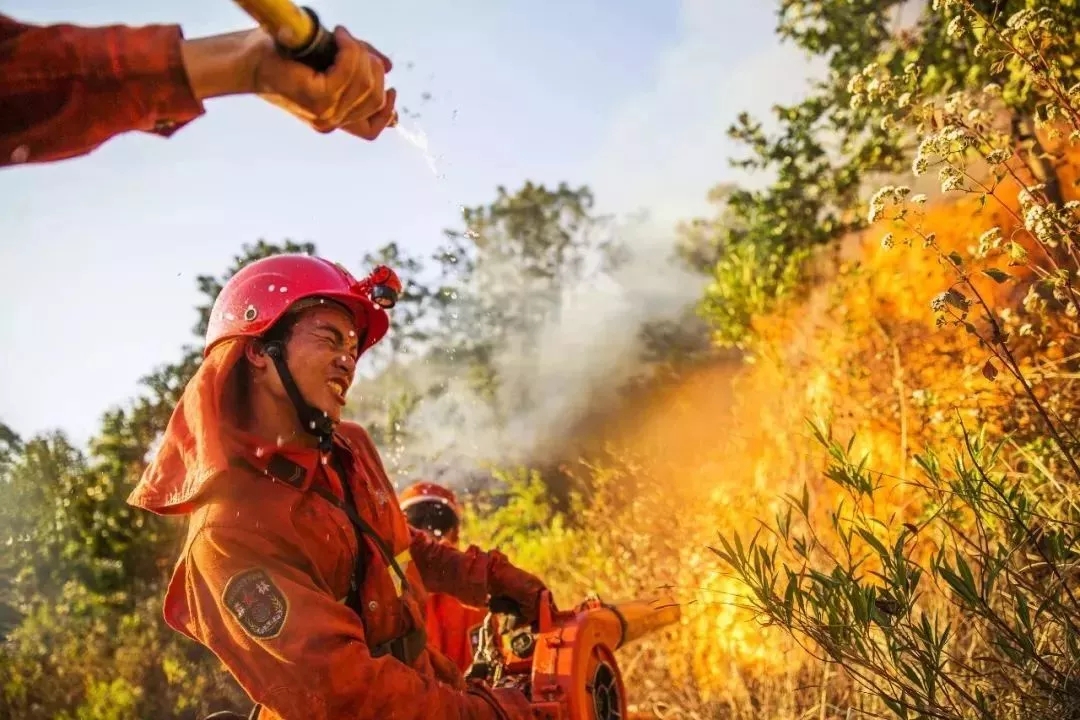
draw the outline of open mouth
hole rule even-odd
[[[346,396],[347,388],[344,382],[340,380],[331,380],[326,383],[333,393],[335,398],[340,404],[344,405]]]

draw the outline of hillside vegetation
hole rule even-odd
[[[467,541],[500,548],[548,581],[563,606],[596,592],[609,601],[650,595],[667,586],[683,604],[682,622],[618,653],[637,710],[662,718],[770,719],[859,717],[1025,719],[1080,717],[1080,589],[1077,578],[1080,535],[1080,69],[1080,9],[1075,0],[933,0],[780,0],[777,30],[783,37],[825,60],[830,72],[800,101],[765,120],[743,116],[729,131],[747,151],[733,163],[765,178],[752,189],[727,185],[714,191],[715,215],[682,224],[676,251],[641,241],[631,224],[595,215],[590,188],[528,184],[464,213],[435,258],[418,257],[391,243],[354,264],[390,261],[409,282],[388,343],[376,352],[352,394],[350,413],[370,429],[399,483],[423,476],[454,483],[468,498]],[[125,507],[124,501],[197,360],[208,307],[228,275],[253,258],[316,247],[261,242],[245,247],[231,269],[199,279],[205,295],[191,349],[147,378],[142,395],[108,412],[90,448],[77,448],[59,432],[26,439],[0,428],[0,717],[120,720],[195,716],[247,702],[213,657],[163,627],[160,602],[183,528]]]

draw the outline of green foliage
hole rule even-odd
[[[1070,118],[1064,99],[1075,91],[1077,42],[1080,32],[1076,0],[1051,3],[1037,0],[939,1],[919,5],[897,0],[781,0],[777,33],[828,66],[827,78],[815,83],[804,101],[773,109],[776,131],[768,132],[763,122],[743,113],[727,133],[747,149],[748,156],[731,161],[736,168],[765,175],[766,183],[761,189],[724,188],[724,211],[715,219],[698,223],[711,225],[718,254],[742,256],[727,263],[747,270],[733,273],[730,267],[719,268],[704,301],[703,315],[714,324],[719,342],[736,345],[749,335],[750,318],[773,307],[772,299],[792,292],[790,283],[776,281],[775,266],[801,265],[809,256],[802,252],[866,227],[864,207],[867,184],[880,178],[902,176],[919,143],[910,125],[898,121],[892,103],[882,103],[879,96],[889,92],[902,109],[916,96],[941,97],[993,83],[998,89],[999,105],[1006,126],[998,145],[1020,154],[1054,206],[1062,203],[1060,180],[1035,130],[1037,123]],[[763,266],[764,281],[749,283],[747,257],[780,258]],[[760,298],[747,308],[723,311],[723,305],[748,292]]]
[[[700,305],[700,313],[709,320],[715,342],[722,346],[742,346],[750,339],[753,319],[764,315],[774,308],[777,302],[795,292],[802,277],[802,266],[808,253],[802,249],[786,253],[774,247],[751,243],[740,243],[732,246],[716,263],[713,269],[713,280],[706,290],[705,296]]]
[[[217,708],[246,706],[243,693],[232,682],[215,657],[166,627],[161,620],[161,597],[142,598],[132,612],[118,613],[109,601],[72,580],[49,602],[38,602],[0,650],[0,716],[33,720],[59,717],[140,719],[150,717],[198,718]]]
[[[1080,565],[1075,505],[1065,508],[1039,500],[1030,475],[1006,471],[1000,452],[1002,444],[988,445],[984,438],[967,436],[964,451],[953,454],[947,465],[930,450],[915,457],[923,477],[911,484],[920,489],[922,512],[917,522],[884,521],[873,513],[873,498],[881,493],[884,478],[850,455],[851,444],[840,445],[826,428],[814,426],[815,435],[831,457],[825,475],[843,491],[823,530],[807,493],[791,498],[766,535],[747,540],[738,532],[723,537],[714,552],[748,585],[752,604],[768,619],[810,640],[814,649],[852,674],[898,717],[979,718],[1071,718],[1078,709],[1072,668],[1080,643],[1080,608],[1072,586]]]
[[[1055,170],[1074,157],[1080,137],[1080,99],[1072,55],[1080,25],[1072,3],[943,1],[928,6],[916,30],[920,44],[899,72],[888,55],[852,75],[852,107],[869,108],[896,132],[919,140],[911,171],[917,176],[937,168],[942,193],[966,193],[1005,217],[1010,227],[995,227],[978,237],[958,230],[963,241],[946,246],[924,225],[926,198],[901,185],[885,185],[871,197],[866,221],[891,223],[881,245],[921,248],[945,267],[952,282],[928,303],[939,328],[965,333],[984,354],[982,378],[998,385],[998,403],[1009,408],[1005,434],[992,425],[970,433],[964,420],[975,408],[957,407],[959,443],[945,452],[947,433],[913,459],[922,477],[909,481],[873,471],[866,457],[852,457],[854,438],[844,446],[824,426],[811,429],[828,456],[824,475],[840,493],[838,502],[817,508],[807,488],[751,538],[737,532],[723,535],[714,551],[746,586],[751,604],[760,615],[807,643],[812,651],[839,665],[897,718],[1064,718],[1080,713],[1074,668],[1080,645],[1080,606],[1075,587],[1080,567],[1077,527],[1080,478],[1080,444],[1072,427],[1080,395],[1050,368],[1074,362],[1080,339],[1076,279],[1080,273],[1080,206],[1066,201]],[[884,515],[877,505],[902,496],[908,511]],[[1052,151],[1022,130],[1029,121],[1058,147]],[[1021,282],[1020,292],[1007,293],[1008,286]],[[822,10],[840,4],[812,3]]]
[[[548,583],[559,582],[559,570],[571,564],[576,552],[575,547],[586,542],[580,531],[568,526],[568,513],[556,509],[552,495],[538,471],[521,468],[510,471],[496,471],[492,474],[499,484],[497,494],[487,493],[470,498],[466,505],[462,541],[484,548],[499,548],[514,558],[514,562],[543,575]]]

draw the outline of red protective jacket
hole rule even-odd
[[[451,595],[444,593],[430,593],[425,607],[426,615],[426,628],[429,640],[438,650],[455,664],[460,671],[465,672],[471,664],[475,649],[474,635],[481,625],[485,616],[485,610],[467,606]]]
[[[421,611],[429,590],[454,594],[469,604],[483,606],[489,594],[506,594],[534,608],[543,583],[511,565],[499,552],[457,551],[410,530],[369,436],[358,425],[343,423],[333,445],[342,476],[313,449],[262,444],[235,428],[230,377],[247,341],[232,339],[215,348],[203,362],[173,414],[160,449],[128,502],[159,514],[189,515],[189,530],[164,602],[167,624],[212,649],[255,701],[264,705],[263,717],[314,720],[418,719],[445,720],[528,717],[524,708],[506,709],[482,688],[466,688],[458,670],[429,644],[409,667],[388,654],[374,658],[371,649],[423,624]],[[359,514],[384,539],[407,575],[408,591],[368,538],[358,545],[346,513],[339,507],[348,482]],[[362,617],[345,605],[358,552],[362,554],[365,569],[360,586]]]
[[[181,58],[182,32],[178,25],[84,27],[62,24],[43,27],[25,24],[0,14],[0,167],[20,163],[38,163],[85,155],[116,135],[133,130],[168,136],[205,112],[203,105],[193,94]]]

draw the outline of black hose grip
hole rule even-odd
[[[334,35],[322,25],[316,13],[307,6],[300,8],[310,17],[315,28],[314,34],[301,48],[295,49],[285,47],[279,44],[278,46],[282,53],[288,58],[301,63],[322,74],[333,65],[337,54],[338,48]]]

